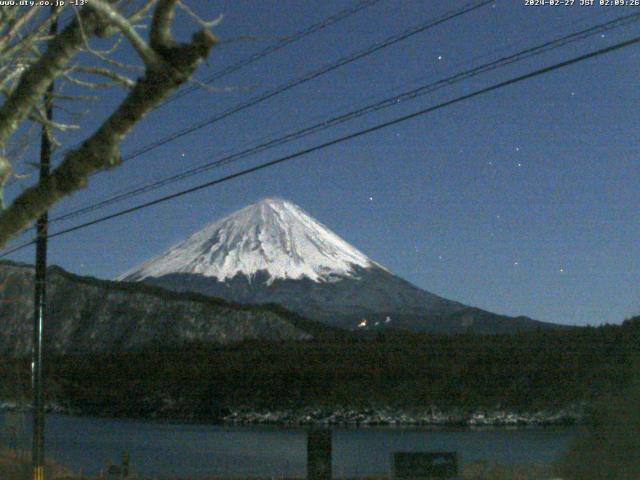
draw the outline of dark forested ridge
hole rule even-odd
[[[253,338],[276,340],[287,339],[300,340],[335,330],[304,318],[275,305],[242,305],[190,292],[179,293],[137,283],[116,282],[75,275],[55,266],[48,269],[48,317],[45,324],[46,348],[50,353],[83,353],[137,351],[154,345],[165,348],[188,344],[195,339],[206,342],[228,343]],[[34,270],[32,266],[0,260],[0,320],[3,326],[0,330],[0,355],[23,354],[30,352],[33,312],[33,290]]]
[[[477,333],[515,333],[546,329],[566,328],[558,324],[538,321],[524,316],[511,317],[490,312],[443,298],[421,289],[381,268],[375,267],[366,269],[354,267],[353,277],[340,277],[334,281],[316,282],[308,278],[296,279],[278,279],[271,281],[264,270],[251,277],[239,274],[223,282],[211,277],[195,274],[171,274],[156,278],[146,278],[140,282],[176,291],[191,291],[244,304],[278,304],[309,319],[321,322],[326,325],[348,329],[354,329],[363,322],[364,326],[361,331],[375,331],[389,329],[422,332],[455,334],[470,331]]]
[[[45,323],[46,348],[49,353],[61,354],[138,351],[153,347],[160,348],[188,347],[194,341],[225,344],[251,339],[258,339],[266,341],[343,338],[361,335],[374,335],[380,330],[410,330],[406,319],[400,314],[388,325],[382,320],[370,330],[359,328],[357,333],[349,332],[325,322],[311,320],[276,304],[246,305],[187,291],[177,292],[142,283],[116,282],[72,274],[52,265],[48,270],[48,317]],[[4,327],[0,330],[0,355],[23,355],[29,353],[33,315],[33,290],[34,270],[32,266],[0,260],[0,319]],[[469,308],[447,315],[420,316],[422,324],[428,331],[452,333],[472,330],[478,333],[513,333],[526,323],[528,331],[552,325],[505,317]],[[351,323],[358,324],[355,316]]]
[[[215,420],[229,408],[243,406],[266,409],[297,408],[308,406],[365,408],[371,406],[406,408],[434,405],[440,408],[506,408],[516,410],[559,408],[576,402],[589,401],[619,392],[636,373],[640,348],[640,318],[634,318],[619,325],[533,332],[514,335],[480,335],[471,333],[455,335],[381,333],[367,338],[352,335],[336,336],[304,341],[248,341],[227,345],[195,344],[170,350],[150,349],[140,352],[62,356],[52,357],[47,360],[50,399],[79,412],[104,415],[204,419]],[[0,364],[0,397],[11,398],[17,391],[28,390],[27,362],[4,359]],[[16,386],[16,379],[21,380],[23,389]]]

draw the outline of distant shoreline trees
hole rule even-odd
[[[308,406],[365,408],[369,405],[408,408],[434,405],[443,409],[451,408],[472,409],[497,407],[515,411],[533,411],[562,408],[580,402],[594,403],[601,399],[621,394],[631,383],[640,354],[640,317],[623,324],[507,335],[460,334],[456,335],[391,333],[368,338],[351,335],[337,336],[333,333],[312,340],[270,342],[255,340],[226,345],[204,344],[180,345],[173,349],[162,347],[137,352],[58,356],[49,365],[52,382],[51,400],[86,413],[117,416],[142,417],[156,415],[167,401],[177,409],[171,415],[178,416],[187,413],[195,418],[210,418],[218,409],[243,406],[265,409],[294,409]],[[28,360],[0,359],[0,398],[10,395],[15,378],[28,379]],[[24,374],[16,377],[16,362],[20,363]]]

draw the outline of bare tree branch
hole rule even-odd
[[[21,193],[10,206],[0,213],[0,249],[13,236],[28,226],[30,222],[64,197],[86,186],[89,175],[96,171],[116,167],[120,162],[119,144],[142,118],[180,85],[190,78],[201,61],[207,58],[211,48],[218,40],[208,29],[197,32],[189,43],[181,44],[174,41],[170,32],[176,0],[160,0],[154,13],[151,26],[150,45],[159,61],[145,62],[147,66],[144,76],[136,81],[131,91],[106,121],[78,148],[67,153],[61,163],[52,173],[37,184]],[[38,103],[51,80],[64,71],[71,58],[84,45],[83,32],[97,32],[106,28],[105,23],[115,24],[122,32],[121,21],[128,21],[119,14],[115,16],[101,9],[102,1],[94,0],[91,8],[83,8],[76,20],[59,35],[51,41],[46,51],[37,62],[30,66],[22,76],[14,92],[0,109],[0,147],[4,144],[20,122],[25,119]],[[0,169],[0,183],[4,178]],[[131,42],[132,37],[123,32]]]
[[[23,73],[14,91],[0,108],[0,147],[4,146],[11,135],[15,132],[19,125],[29,114],[34,106],[44,94],[49,85],[66,66],[83,44],[82,28],[93,32],[100,24],[100,19],[95,11],[84,8],[81,14],[83,26],[80,25],[80,19],[75,20],[50,42],[49,46],[39,59]]]
[[[221,23],[225,15],[221,14],[216,18],[210,21],[206,21],[202,19],[182,1],[178,0],[178,6],[190,16],[201,28],[205,29],[209,29],[213,28]]]
[[[107,78],[120,85],[128,89],[135,87],[135,81],[130,78],[126,76],[113,71],[109,69],[100,67],[95,67],[77,66],[72,69],[72,71],[93,75],[101,76]]]
[[[153,7],[157,2],[157,0],[149,0],[144,4],[137,10],[131,14],[128,18],[131,23],[135,23],[143,19]]]
[[[11,41],[11,40],[16,34],[33,16],[37,14],[37,9],[28,9],[22,16],[14,18],[8,25],[7,31],[4,34],[0,39],[0,49],[3,49],[4,46]]]
[[[160,57],[152,47],[140,36],[131,23],[108,3],[102,0],[92,0],[91,7],[101,13],[107,21],[111,23],[117,27],[129,41],[143,60],[147,66],[153,67],[158,63],[162,61]]]
[[[41,41],[45,40],[45,32],[47,32],[52,22],[58,17],[59,13],[58,11],[52,13],[38,25],[32,26],[30,28],[30,33],[24,36],[18,41],[11,43],[8,42],[1,47],[0,48],[0,52],[3,57],[6,58],[11,55],[16,55],[20,52],[24,51],[34,45],[36,39]]]
[[[0,155],[0,207],[4,209],[4,201],[3,188],[6,183],[9,179],[12,173],[12,168],[10,163],[5,156]]]
[[[155,51],[160,51],[171,46],[174,42],[171,33],[171,26],[175,12],[175,6],[178,0],[160,0],[154,12],[150,34],[150,40],[151,46]]]

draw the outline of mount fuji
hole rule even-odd
[[[345,241],[293,203],[278,198],[268,198],[244,208],[210,225],[156,257],[118,277],[119,281],[139,281],[177,291],[192,291],[241,303],[277,303],[308,318],[343,328],[369,330],[393,328],[405,330],[456,333],[470,330],[485,333],[507,333],[558,326],[522,317],[510,317],[499,315],[443,298],[421,289],[398,277]]]

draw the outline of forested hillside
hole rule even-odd
[[[271,409],[313,406],[328,408],[382,406],[397,408],[436,406],[443,408],[506,408],[514,410],[557,408],[615,393],[624,387],[637,371],[640,348],[640,317],[618,326],[537,332],[517,335],[410,335],[386,333],[370,338],[348,335],[324,339],[274,342],[252,341],[223,346],[199,344],[173,350],[149,350],[135,353],[58,356],[47,360],[50,399],[81,412],[101,415],[216,419],[229,408],[242,406]],[[18,391],[28,391],[27,361],[16,363],[5,359],[0,364],[1,397],[10,399]],[[22,382],[22,388],[17,388],[16,379]]]

